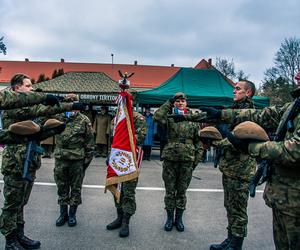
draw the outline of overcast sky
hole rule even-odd
[[[0,60],[23,60],[28,57],[31,61],[59,61],[61,57],[70,62],[87,62],[110,63],[112,59],[111,54],[114,53],[114,63],[131,64],[136,60],[139,64],[150,65],[171,65],[189,67],[193,67],[202,59],[212,58],[214,63],[217,57],[233,60],[237,69],[242,69],[246,74],[250,74],[250,79],[258,84],[263,78],[264,71],[273,65],[274,56],[285,38],[295,37],[300,38],[300,0],[294,0],[148,0],[12,0],[0,0],[0,37],[5,36],[4,41],[7,46],[7,55],[0,54]]]

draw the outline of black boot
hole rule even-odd
[[[68,220],[68,206],[66,205],[61,205],[60,208],[60,214],[57,220],[56,221],[56,226],[61,226],[65,224]]]
[[[231,232],[232,231],[228,230],[228,236],[222,243],[218,244],[213,244],[210,246],[210,250],[225,250],[229,244],[231,240],[232,236]]]
[[[174,225],[175,223],[176,228],[179,232],[183,232],[184,230],[184,225],[182,220],[182,216],[184,211],[183,209],[176,208],[175,220]]]
[[[228,250],[242,250],[242,248],[244,237],[240,237],[232,236],[232,238],[227,248],[225,249]]]
[[[24,250],[24,249],[20,244],[17,239],[17,234],[15,230],[14,232],[13,232],[5,237],[6,239],[5,250]]]
[[[173,227],[174,221],[174,210],[166,210],[167,212],[167,220],[164,226],[165,231],[171,231]]]
[[[76,215],[77,207],[79,207],[75,205],[71,205],[69,211],[68,226],[72,227],[76,225],[77,223],[76,219]]]
[[[24,235],[24,225],[18,225],[17,239],[21,246],[26,249],[39,249],[41,245],[41,242],[39,241],[33,240]]]
[[[120,208],[118,208],[117,211],[117,218],[112,222],[106,226],[107,231],[108,230],[111,230],[116,229],[121,227],[122,223],[123,214],[123,210]]]
[[[123,238],[124,237],[128,237],[129,235],[129,222],[131,215],[126,213],[125,212],[122,219],[122,223],[121,228],[119,233],[119,237]]]

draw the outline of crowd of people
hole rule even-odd
[[[300,113],[300,70],[295,78],[299,87],[291,94],[296,100],[281,107],[268,107],[261,110],[255,109],[252,98],[255,93],[255,85],[246,79],[236,83],[233,94],[233,104],[231,108],[220,110],[210,107],[200,108],[200,112],[194,113],[188,108],[188,97],[182,92],[176,93],[152,114],[150,108],[146,109],[144,114],[133,112],[134,131],[137,144],[144,149],[144,160],[150,160],[154,135],[161,131],[161,144],[162,176],[165,187],[165,195],[164,199],[166,214],[165,231],[170,231],[175,227],[180,233],[185,230],[183,215],[186,208],[187,199],[186,192],[190,184],[195,167],[203,160],[206,147],[217,147],[220,151],[219,169],[222,173],[222,181],[224,192],[224,205],[227,215],[227,238],[220,243],[211,245],[210,250],[237,250],[242,249],[244,239],[247,235],[247,208],[249,196],[249,183],[255,174],[258,160],[267,160],[270,170],[264,194],[265,203],[272,208],[273,218],[273,232],[276,249],[300,249],[300,174],[299,170],[300,162]],[[28,202],[36,174],[41,165],[41,156],[50,157],[52,149],[46,147],[46,153],[39,143],[47,138],[54,136],[55,145],[54,154],[55,159],[54,176],[57,187],[58,203],[60,207],[59,216],[56,221],[56,226],[62,226],[67,222],[70,227],[77,225],[76,212],[81,202],[81,189],[86,170],[94,157],[107,157],[110,151],[113,121],[107,107],[102,107],[95,117],[93,122],[85,115],[80,112],[88,107],[74,98],[62,100],[54,95],[34,92],[30,78],[23,74],[16,74],[11,80],[11,90],[0,91],[0,105],[3,110],[2,119],[3,126],[0,135],[0,143],[6,144],[2,158],[3,190],[4,202],[0,219],[0,230],[6,239],[5,250],[38,249],[41,245],[40,241],[31,239],[24,234],[24,208]],[[137,179],[122,182],[120,202],[114,201],[118,217],[106,226],[107,230],[120,229],[119,237],[129,237],[129,223],[136,210],[135,190],[138,183]],[[269,133],[284,133],[280,140],[256,141],[245,138],[240,138],[232,132],[235,126],[246,120],[251,120],[262,126]],[[219,134],[216,138],[202,137],[200,123],[204,123],[214,128]],[[23,120],[29,120],[39,128],[27,133],[15,131],[24,128]],[[25,174],[24,160],[28,167]],[[292,124],[286,128],[287,123]]]

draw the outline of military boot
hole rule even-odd
[[[112,222],[106,226],[107,231],[108,230],[112,230],[115,229],[120,228],[122,224],[123,214],[123,210],[120,208],[118,208],[117,211],[117,218]]]
[[[56,226],[61,226],[65,224],[66,221],[67,223],[68,219],[68,206],[66,205],[61,205],[60,208],[60,214],[57,220],[56,221]]]
[[[184,211],[183,209],[176,208],[175,220],[174,225],[175,223],[176,228],[179,232],[183,232],[184,230],[184,225],[182,220],[182,216]]]
[[[72,227],[76,225],[77,224],[76,215],[77,207],[79,206],[75,205],[71,205],[69,211],[68,226]]]
[[[240,237],[232,236],[232,238],[227,248],[225,249],[228,250],[242,250],[242,248],[244,237]]]
[[[222,242],[219,244],[213,244],[210,246],[210,250],[225,250],[229,244],[231,240],[232,236],[231,232],[232,231],[228,230],[228,235],[226,239]]]
[[[39,249],[41,245],[41,242],[39,241],[33,240],[24,235],[24,225],[18,225],[17,239],[21,246],[26,249]]]
[[[131,215],[126,213],[125,212],[122,219],[122,223],[121,228],[119,233],[119,237],[123,238],[124,237],[128,237],[129,235],[129,223]]]
[[[171,231],[173,227],[174,221],[174,210],[166,210],[167,212],[167,220],[164,226],[165,231]]]
[[[15,230],[14,232],[13,232],[5,237],[6,239],[5,250],[24,250],[24,249],[20,244],[18,241],[17,236],[17,234]]]

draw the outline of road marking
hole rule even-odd
[[[216,193],[223,192],[223,189],[203,189],[195,188],[191,188],[186,191],[193,192],[209,192]],[[157,187],[138,187],[135,189],[139,190],[148,191],[165,191],[165,188]],[[86,184],[82,186],[85,188],[98,189],[103,189],[106,187],[102,185],[90,185]],[[55,183],[41,182],[35,182],[34,185],[41,186],[56,186],[56,184]],[[263,193],[263,190],[256,190],[257,193]],[[3,185],[4,181],[2,180],[0,180],[0,184],[1,182]]]

